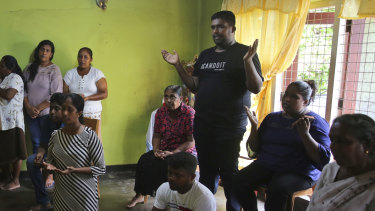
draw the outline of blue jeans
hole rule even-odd
[[[33,150],[33,154],[37,153],[38,147],[42,144],[44,144],[46,148],[48,143],[52,132],[57,128],[54,122],[50,119],[48,115],[41,116],[34,119],[33,119],[27,115],[25,115],[29,125],[30,133],[32,142]]]
[[[226,205],[226,209],[230,211],[234,210],[239,211],[241,207],[233,193],[232,186],[232,180],[233,176],[238,170],[238,160],[240,149],[240,143],[243,139],[244,129],[234,129],[216,128],[209,125],[196,119],[194,121],[194,136],[198,157],[200,172],[200,176],[199,181],[215,194],[217,190],[219,178],[220,178],[223,186],[225,195],[227,200]]]
[[[50,202],[47,191],[46,192],[44,178],[39,167],[35,165],[34,161],[36,154],[33,154],[27,158],[27,170],[33,184],[37,203],[40,204],[45,205],[49,203]]]
[[[265,168],[257,161],[255,161],[237,173],[233,179],[233,188],[238,200],[245,211],[257,211],[257,199],[254,191],[258,185],[265,185],[267,188],[265,206],[265,211],[284,211],[286,206],[287,201],[291,194],[297,191],[310,188],[315,183],[307,176],[291,172],[275,172]]]

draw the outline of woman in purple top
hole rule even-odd
[[[247,143],[251,150],[258,153],[257,160],[252,163],[240,171],[234,178],[234,192],[244,210],[257,210],[257,201],[254,191],[257,186],[262,185],[266,185],[267,189],[267,198],[265,204],[265,210],[285,210],[287,199],[294,192],[312,187],[318,179],[322,169],[330,160],[330,151],[329,126],[327,122],[317,114],[309,110],[307,107],[314,98],[315,94],[316,86],[314,81],[295,81],[288,86],[282,99],[282,103],[283,111],[275,112],[268,115],[257,129],[258,122],[254,112],[252,113],[246,108],[248,116],[252,126],[251,133]]]
[[[42,137],[50,137],[51,134],[45,134],[50,132],[48,126],[54,125],[49,116],[49,100],[52,95],[57,92],[62,92],[63,85],[61,72],[59,67],[52,63],[55,49],[53,43],[48,40],[43,40],[38,45],[33,52],[34,61],[25,68],[24,75],[26,80],[25,89],[24,106],[27,114],[25,117],[29,124],[33,148],[33,153],[36,153],[41,141]]]
[[[194,109],[182,103],[182,88],[177,85],[171,85],[166,88],[164,92],[164,99],[165,105],[158,109],[155,119],[154,132],[152,140],[153,150],[146,153],[141,156],[137,164],[134,190],[136,194],[126,207],[131,208],[135,206],[135,205],[144,201],[144,196],[149,195],[154,195],[154,193],[161,184],[167,181],[167,160],[175,153],[183,151],[195,154],[195,142],[193,136],[193,120],[195,112]]]

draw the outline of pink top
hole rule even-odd
[[[49,102],[50,98],[54,93],[58,92],[62,92],[63,88],[63,84],[62,77],[60,69],[57,65],[53,64],[46,67],[39,66],[38,71],[33,81],[29,81],[29,77],[30,73],[28,69],[30,65],[29,63],[25,69],[23,73],[27,84],[27,90],[24,95],[28,97],[29,103],[32,106],[36,106],[45,101]],[[40,112],[39,116],[49,115],[49,106]]]

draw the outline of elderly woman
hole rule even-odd
[[[167,86],[164,92],[164,99],[165,105],[160,108],[156,113],[153,138],[152,140],[153,150],[146,153],[141,156],[137,164],[134,191],[137,193],[127,206],[129,208],[133,207],[138,203],[143,203],[145,195],[153,195],[159,186],[163,183],[167,181],[167,161],[172,154],[179,152],[184,151],[196,154],[195,149],[195,144],[192,133],[193,131],[193,120],[195,112],[192,108],[186,105],[182,101],[182,87],[175,85]]]
[[[287,199],[293,192],[309,188],[317,181],[324,165],[328,164],[330,157],[330,149],[329,151],[330,140],[328,135],[329,127],[328,123],[322,117],[306,108],[314,98],[316,87],[314,81],[295,81],[288,86],[282,99],[282,103],[283,111],[275,112],[268,115],[261,124],[258,130],[257,126],[258,122],[255,116],[255,112],[251,113],[246,108],[251,124],[251,134],[248,141],[251,150],[258,153],[258,159],[240,171],[234,178],[234,190],[237,197],[244,210],[257,210],[257,201],[254,191],[258,185],[267,185],[267,198],[265,204],[265,210],[285,210]]]
[[[307,210],[324,210],[328,211],[335,210],[346,211],[357,210],[366,211],[375,210],[375,123],[373,119],[363,114],[347,114],[336,118],[333,122],[330,133],[332,153],[336,161],[329,164],[325,167],[314,191],[314,193]]]
[[[42,40],[35,49],[33,55],[34,59],[32,63],[27,66],[24,71],[24,76],[26,81],[25,90],[24,104],[27,115],[26,118],[29,124],[30,132],[33,148],[33,154],[36,153],[41,142],[43,142],[43,137],[49,137],[51,130],[50,126],[54,125],[52,121],[49,117],[49,109],[50,107],[49,100],[52,95],[57,92],[62,92],[63,84],[60,69],[57,65],[52,63],[55,50],[54,44],[49,40]]]
[[[64,127],[54,132],[48,146],[48,152],[46,160],[43,164],[47,170],[55,172],[55,185],[53,197],[54,210],[99,210],[98,202],[97,177],[105,173],[105,165],[103,152],[103,148],[101,142],[94,131],[82,124],[82,115],[84,107],[84,101],[80,95],[72,93],[67,96],[62,106],[62,115]]]
[[[105,77],[102,71],[91,66],[93,58],[93,54],[91,48],[84,47],[79,50],[77,58],[79,66],[76,68],[69,70],[64,77],[64,85],[63,87],[64,93],[75,93],[81,95],[85,102],[83,114],[84,120],[84,124],[90,127],[95,130],[94,125],[97,125],[97,130],[96,132],[100,139],[101,136],[101,121],[100,123],[102,107],[101,100],[105,99],[108,95],[107,88],[107,82]]]
[[[0,184],[0,188],[4,190],[12,190],[20,187],[19,178],[21,168],[22,160],[26,159],[27,156],[26,149],[24,131],[23,99],[24,97],[24,79],[20,68],[16,60],[13,56],[7,55],[2,58],[0,64],[0,140],[0,165],[3,165],[3,172],[9,172],[9,164],[13,165],[12,175],[5,175],[12,180]]]

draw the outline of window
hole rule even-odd
[[[329,121],[342,114],[349,113],[363,113],[368,115],[375,119],[375,18],[370,18],[355,20],[335,20],[335,7],[329,7],[320,9],[310,10],[308,15],[299,50],[293,63],[286,71],[278,76],[278,81],[275,88],[276,92],[275,96],[274,111],[281,110],[280,100],[282,95],[289,83],[296,80],[315,80],[318,86],[315,100],[308,108],[324,117]],[[331,92],[328,88],[332,86]],[[336,21],[337,27],[334,26]]]

